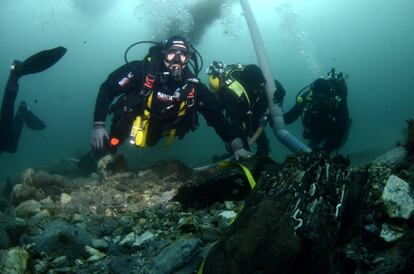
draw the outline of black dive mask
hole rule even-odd
[[[164,51],[164,59],[168,68],[173,76],[174,80],[175,79],[182,73],[179,71],[183,70],[190,59],[191,58],[191,54],[189,52],[186,47],[180,46],[174,46]]]

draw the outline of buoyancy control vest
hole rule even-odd
[[[136,146],[141,147],[154,145],[161,137],[166,136],[167,140],[166,145],[170,145],[175,137],[182,138],[188,130],[194,129],[197,123],[195,108],[195,85],[199,80],[192,76],[190,71],[186,68],[183,84],[177,87],[172,95],[168,92],[163,92],[163,88],[162,77],[166,77],[169,75],[159,75],[162,63],[162,58],[155,53],[151,56],[147,56],[145,60],[149,63],[147,72],[143,77],[143,83],[142,88],[139,93],[142,101],[142,109],[135,118],[131,128],[129,141]],[[148,138],[148,134],[153,134],[160,135],[155,138]]]
[[[266,83],[261,73],[259,68],[253,65],[234,64],[227,67],[223,75],[222,84],[224,88],[220,89],[220,99],[226,107],[226,119],[232,124],[231,116],[235,115],[242,118],[242,123],[241,125],[244,130],[256,130],[256,124],[254,121],[258,115],[262,115],[267,107],[267,103],[263,89]],[[227,96],[230,91],[237,98],[239,107],[234,108],[230,105],[228,105]]]

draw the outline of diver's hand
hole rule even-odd
[[[242,140],[239,138],[235,138],[231,143],[230,145],[233,153],[233,155],[237,161],[240,159],[247,159],[251,157],[252,157],[253,154],[244,148]]]
[[[95,152],[102,152],[105,150],[109,137],[105,127],[105,122],[99,121],[93,123],[93,128],[91,136],[91,142],[92,150]]]

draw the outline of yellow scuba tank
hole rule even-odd
[[[134,121],[131,129],[130,134],[129,142],[134,145],[138,147],[145,147],[147,138],[149,123],[150,118],[150,114],[149,110],[152,104],[152,93],[148,96],[147,105],[148,109],[144,109],[144,114],[141,116],[137,116]]]
[[[130,134],[130,143],[136,146],[141,147],[145,147],[148,129],[149,121],[148,119],[142,119],[142,117],[141,116],[137,116],[132,126]]]

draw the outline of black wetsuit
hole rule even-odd
[[[302,121],[304,129],[303,136],[305,139],[309,139],[309,145],[311,149],[316,150],[320,149],[328,153],[338,149],[343,146],[347,138],[351,122],[348,109],[347,100],[347,87],[344,79],[339,80],[332,78],[326,81],[334,88],[334,93],[330,95],[322,100],[315,100],[314,91],[310,89],[304,92],[302,95],[298,96],[296,104],[289,111],[284,114],[284,119],[286,124],[294,123],[302,114]]]
[[[201,113],[206,120],[208,125],[213,127],[222,140],[228,144],[235,136],[230,130],[222,113],[222,108],[207,87],[201,83],[194,83],[186,80],[194,77],[188,68],[185,68],[183,80],[179,82],[171,80],[169,75],[163,76],[158,72],[152,87],[152,103],[151,107],[148,133],[146,145],[151,146],[157,143],[171,128],[176,128],[176,137],[181,138],[190,130],[194,130],[197,124],[197,112]],[[113,116],[110,135],[110,139],[117,138],[117,144],[112,143],[110,151],[115,151],[129,136],[133,122],[137,115],[142,115],[144,108],[148,108],[148,90],[143,88],[151,63],[146,61],[135,61],[122,66],[110,74],[107,79],[101,86],[97,97],[94,115],[94,121],[105,121],[108,113],[113,113]],[[177,118],[179,105],[182,101],[186,101],[186,112],[182,118]],[[172,97],[177,90],[186,97],[179,100]],[[113,104],[115,97],[119,97],[117,101]],[[187,82],[187,88],[183,88]],[[165,69],[163,65],[160,66]]]
[[[16,152],[18,145],[21,133],[24,123],[24,119],[22,111],[18,110],[14,117],[14,108],[15,102],[17,95],[19,86],[18,81],[19,78],[11,70],[10,75],[5,88],[3,99],[1,107],[0,120],[0,152],[7,152],[12,153]]]
[[[260,125],[260,121],[265,115],[268,105],[265,87],[266,82],[260,69],[257,65],[252,64],[248,65],[244,65],[241,69],[235,69],[229,72],[228,76],[239,82],[247,94],[239,92],[238,94],[232,90],[231,86],[227,85],[220,88],[218,96],[225,109],[227,119],[231,127],[233,132],[245,139],[248,137],[252,137]],[[257,140],[257,152],[266,155],[270,152],[268,139],[264,130]],[[278,89],[284,89],[278,81],[275,81]]]

